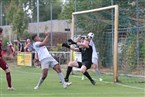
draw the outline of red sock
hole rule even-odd
[[[8,87],[11,87],[11,75],[9,71],[7,74],[6,72],[6,77],[8,85]]]

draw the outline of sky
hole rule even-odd
[[[64,3],[66,0],[63,0]]]

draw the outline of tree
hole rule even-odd
[[[63,8],[62,9],[61,13],[59,18],[62,19],[71,19],[71,17],[72,13],[76,11],[80,11],[92,9],[98,8],[111,5],[111,1],[109,0],[67,0],[69,1],[65,3]]]
[[[140,57],[142,61],[142,64],[145,65],[145,40],[144,36],[145,38],[145,33],[142,33],[141,36],[140,41],[141,39],[140,46],[140,51],[141,57]]]
[[[13,31],[17,34],[17,38],[18,37],[22,36],[25,31],[26,30],[27,30],[28,25],[28,21],[26,15],[26,14],[23,9],[23,8],[22,4],[23,5],[20,1],[19,3],[19,0],[14,0],[16,1],[12,0],[10,3],[9,7],[8,7],[7,11],[6,15],[7,13],[7,19],[8,21],[12,26]]]
[[[29,22],[36,22],[37,20],[37,0],[2,0],[4,12],[6,15],[9,12],[11,13],[9,14],[16,12],[15,7],[18,7],[19,3],[20,4],[28,18],[29,18]],[[39,0],[39,20],[41,21],[45,21],[50,20],[50,4],[52,4],[52,19],[58,19],[58,15],[60,14],[62,6],[62,0]],[[10,21],[12,19],[12,15],[10,15],[9,17]],[[10,11],[8,11],[9,9]],[[10,9],[11,8],[13,9]]]
[[[64,4],[60,14],[59,15],[59,19],[61,19],[70,20],[71,18],[72,12],[76,11],[75,10],[74,3],[75,0],[68,0],[70,1]]]
[[[61,0],[39,0],[39,20],[41,21],[45,21],[50,20],[50,5],[52,5],[52,19],[56,19],[58,18],[58,14],[60,14],[62,6],[62,4]],[[37,0],[25,0],[25,2],[23,2],[24,6],[25,9],[27,7],[26,11],[29,15],[28,11],[29,11],[33,12],[31,14],[32,17],[30,18],[29,16],[30,22],[36,22],[37,20]]]
[[[136,51],[137,47],[136,49],[136,38],[137,40],[135,32],[133,33],[134,32],[130,33],[126,36],[128,36],[128,40],[127,38],[126,41],[122,48],[123,49],[122,52],[123,64],[122,65],[124,66],[122,66],[124,70],[129,71],[133,70],[136,66],[137,64],[137,60],[136,55],[137,57]]]
[[[16,12],[13,18],[13,22],[12,23],[13,27],[13,31],[17,33],[19,37],[20,36],[23,35],[23,34],[27,28],[28,26],[27,18],[24,12],[22,7],[20,7]]]

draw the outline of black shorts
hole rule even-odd
[[[87,69],[90,69],[92,64],[92,62],[86,61],[82,62],[77,62],[79,66],[77,67],[79,68],[83,67],[81,66],[83,65],[87,67]]]

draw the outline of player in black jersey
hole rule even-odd
[[[76,67],[80,68],[80,70],[90,81],[94,86],[96,83],[91,77],[87,71],[87,70],[91,68],[92,62],[92,51],[93,51],[91,46],[89,45],[89,41],[86,37],[82,43],[77,43],[70,39],[67,41],[71,44],[75,44],[79,46],[79,48],[75,48],[70,46],[69,44],[65,43],[62,44],[63,47],[66,47],[74,51],[81,52],[82,56],[82,62],[76,61],[70,61],[68,64],[67,73],[66,71],[65,81],[68,82],[69,80],[69,76],[72,70],[72,67]]]

